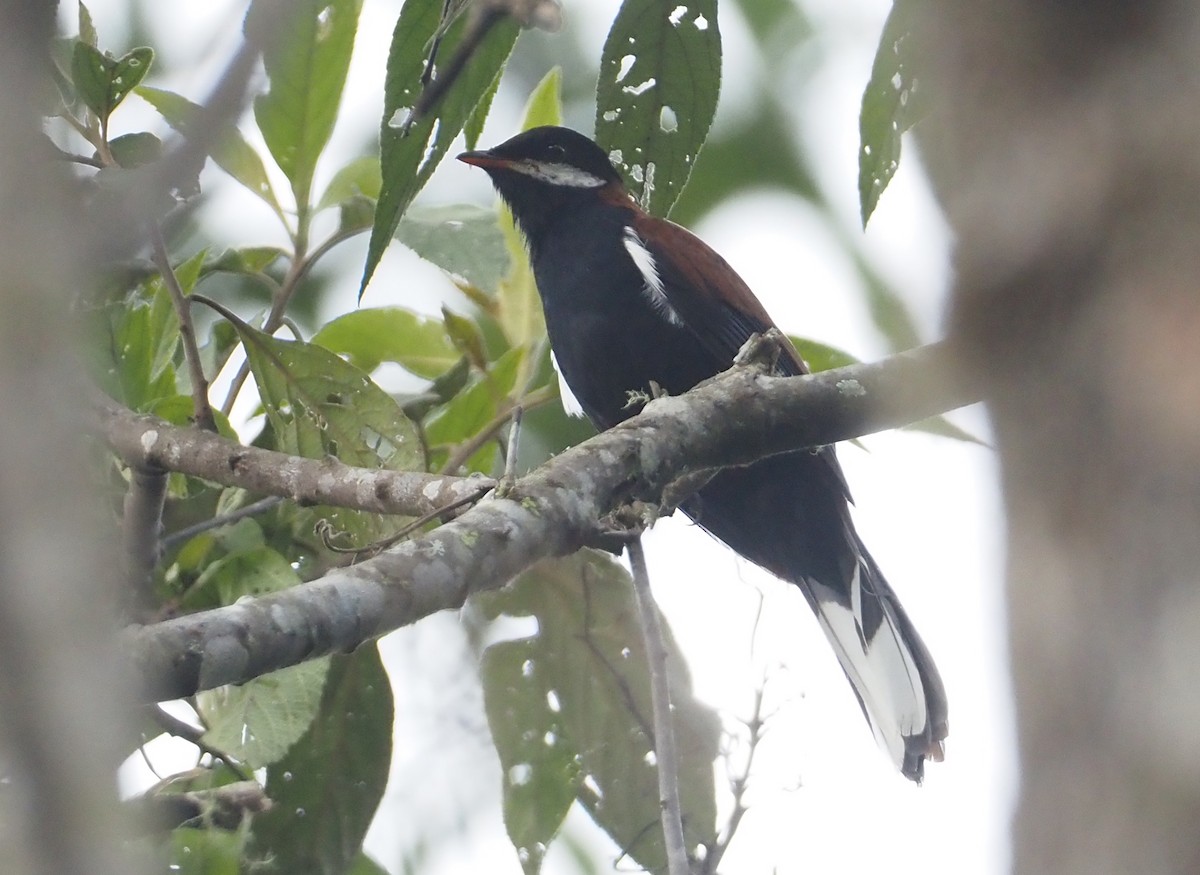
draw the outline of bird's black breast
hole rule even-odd
[[[629,404],[629,393],[648,392],[651,380],[671,395],[680,394],[729,366],[707,351],[687,328],[671,321],[652,303],[643,277],[624,246],[626,224],[623,212],[610,206],[587,208],[565,213],[541,242],[533,260],[534,273],[542,299],[550,341],[563,376],[590,419],[598,428],[607,428],[637,413],[642,404]]]

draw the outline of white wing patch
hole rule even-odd
[[[644,293],[656,312],[668,322],[675,325],[682,325],[683,321],[668,300],[654,257],[635,230],[627,225],[625,229],[623,244],[645,282]]]
[[[510,169],[552,185],[586,189],[602,187],[606,184],[605,180],[591,173],[567,164],[545,162],[526,159],[514,162],[509,165]]]
[[[565,413],[570,417],[581,418],[585,417],[585,412],[581,404],[570,388],[563,375],[553,351],[551,351],[551,362],[558,378],[560,401]]]

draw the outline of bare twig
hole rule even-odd
[[[159,727],[169,734],[187,741],[212,758],[222,762],[244,781],[254,781],[253,774],[243,765],[226,753],[208,744],[203,739],[204,731],[173,715],[157,704],[148,709],[150,716]]]
[[[189,301],[170,263],[167,247],[160,228],[157,224],[152,224],[149,230],[152,246],[153,258],[172,300],[179,322],[180,335],[190,379],[194,418],[197,425],[205,430],[213,432],[217,431],[214,415],[208,399],[208,383],[205,377],[191,317]]]
[[[451,474],[456,472],[479,450],[489,442],[511,421],[519,405],[523,413],[538,408],[557,398],[557,387],[545,387],[523,397],[520,402],[499,413],[475,435],[456,448],[441,468],[442,473]]]
[[[191,538],[210,530],[234,523],[243,519],[263,513],[279,505],[284,499],[280,496],[269,496],[225,514],[220,515],[173,532],[162,539],[162,545],[164,549],[168,549]]]
[[[655,756],[662,824],[669,875],[689,875],[690,866],[683,834],[678,775],[678,761],[668,679],[667,652],[659,619],[658,608],[651,593],[648,573],[640,537],[635,537],[627,544],[648,666],[653,715]]]

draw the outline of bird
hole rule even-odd
[[[741,276],[716,252],[687,229],[642,210],[603,148],[585,135],[561,126],[531,128],[492,148],[462,152],[457,160],[486,171],[526,243],[567,411],[581,412],[601,431],[634,416],[657,390],[677,396],[730,367],[745,341],[776,326]],[[828,639],[876,739],[904,776],[920,784],[926,760],[942,761],[948,726],[947,696],[934,660],[855,528],[849,512],[850,492],[832,446],[774,455],[747,466],[722,469],[679,508],[699,526],[740,555],[800,589]],[[805,362],[789,344],[776,369],[787,377],[808,373]]]

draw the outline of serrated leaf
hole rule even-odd
[[[912,0],[895,0],[884,25],[869,81],[864,91],[860,115],[859,188],[861,217],[864,228],[897,168],[901,152],[901,135],[916,124],[928,111],[924,87],[918,75],[912,31],[914,18],[922,5]]]
[[[519,29],[509,17],[494,25],[473,53],[470,61],[432,112],[409,127],[406,122],[422,91],[421,78],[431,40],[441,24],[442,0],[410,0],[401,9],[390,46],[385,87],[385,104],[381,127],[381,154],[383,181],[359,292],[361,297],[404,212],[438,165],[480,101],[488,93],[510,53]],[[441,43],[440,58],[451,58],[460,46],[469,16],[461,15],[446,31]]]
[[[75,44],[72,60],[72,77],[75,87],[81,98],[97,117],[103,127],[114,110],[147,74],[154,58],[154,51],[148,47],[138,47],[131,50],[120,58],[114,58],[84,41],[80,41]]]
[[[637,611],[628,574],[613,559],[589,549],[568,558],[540,563],[502,591],[479,599],[487,615],[536,616],[539,630],[535,637],[496,645],[503,663],[522,655],[518,676],[508,684],[484,685],[490,725],[497,716],[501,762],[529,765],[529,770],[517,769],[516,777],[549,785],[555,804],[564,782],[575,788],[577,798],[624,851],[649,871],[665,871],[655,768],[649,758],[651,714],[648,674]],[[712,766],[718,751],[720,728],[716,714],[693,697],[683,657],[669,632],[665,629],[679,757],[680,791],[687,847],[715,840],[715,791]],[[562,774],[557,755],[536,756],[516,726],[537,730],[554,733],[552,748],[578,756],[579,778]],[[523,801],[510,766],[505,784],[506,806]],[[534,824],[516,824],[544,836],[553,809],[532,816]]]
[[[361,854],[362,841],[384,791],[391,754],[393,703],[390,685],[375,645],[369,643],[350,655],[333,657],[317,719],[282,760],[268,767],[266,789],[275,806],[270,811],[255,818],[252,828],[252,856],[272,858],[272,871],[301,875],[342,875]]]
[[[430,379],[437,377],[452,367],[460,357],[440,321],[426,318],[398,307],[389,307],[352,311],[328,323],[313,338],[312,342],[339,354],[348,356],[351,363],[369,374],[384,361],[395,362],[416,375]]]
[[[143,166],[159,159],[163,151],[163,144],[157,136],[148,132],[138,132],[120,136],[109,141],[109,150],[113,158],[120,167],[130,169]]]
[[[349,465],[417,471],[423,468],[419,441],[414,427],[395,402],[362,371],[319,345],[271,337],[239,320],[233,322],[241,338],[267,414],[282,451],[317,459],[331,454]]]
[[[378,199],[382,180],[379,157],[375,156],[364,156],[351,161],[337,172],[323,193],[316,206],[317,211],[338,205],[357,197],[362,197],[374,202]]]
[[[473,205],[452,205],[439,207],[414,207],[407,212],[398,224],[395,233],[396,239],[420,256],[453,276],[460,277],[480,289],[494,293],[511,262],[496,212]]]
[[[211,156],[216,164],[238,182],[262,199],[281,217],[282,212],[260,156],[232,124],[226,124],[212,141]],[[200,106],[173,92],[141,85],[135,92],[154,108],[174,130],[188,136],[201,111]]]
[[[253,769],[264,767],[280,760],[308,729],[317,714],[330,661],[323,657],[263,675],[239,686],[227,686],[200,693],[197,697],[198,708],[209,728],[202,740],[213,748],[229,754]]]
[[[264,65],[270,82],[269,90],[254,100],[255,117],[270,152],[291,183],[298,209],[308,209],[313,174],[319,157],[329,139],[336,119],[354,42],[362,0],[295,0],[284,15],[275,17],[270,24],[274,30],[263,54]],[[252,20],[275,7],[256,1],[247,16],[247,30],[255,28]]]
[[[682,192],[715,114],[720,85],[721,42],[717,24],[717,0],[684,0],[667,4],[657,0],[625,0],[605,41],[597,88],[596,139],[623,171],[631,192],[651,214],[666,216]]]
[[[415,426],[395,400],[370,379],[367,374],[329,350],[315,344],[278,339],[249,326],[223,307],[216,307],[238,330],[266,412],[275,449],[309,458],[336,457],[347,464],[362,467],[417,471],[425,469],[424,450]],[[296,538],[309,538],[318,519],[327,521],[340,546],[357,549],[393,533],[401,523],[397,518],[346,509],[320,506],[295,511]]]

